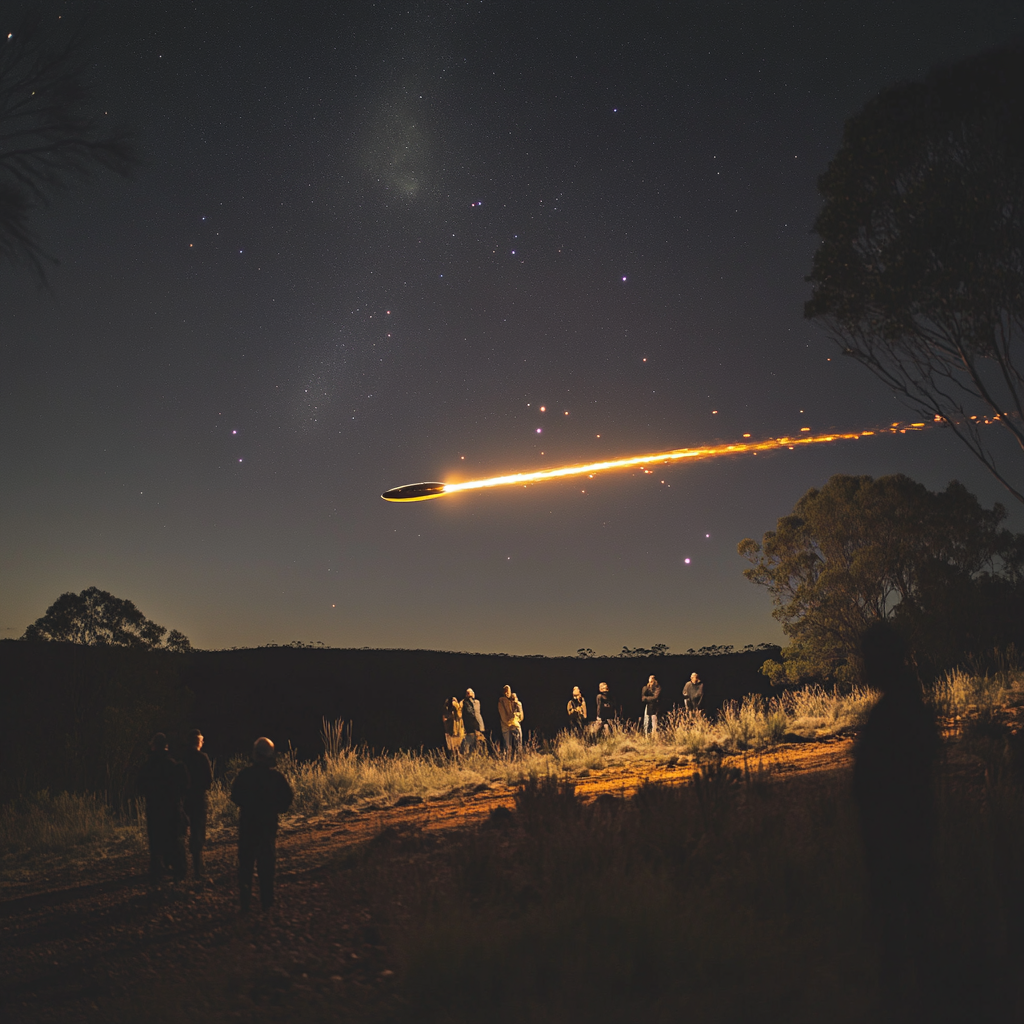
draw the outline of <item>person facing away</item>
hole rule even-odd
[[[612,726],[615,716],[615,711],[609,687],[606,681],[600,682],[595,704],[595,719],[597,726],[597,733],[600,734],[606,731],[611,732]]]
[[[442,717],[447,751],[451,755],[457,754],[461,749],[465,734],[463,719],[463,704],[453,695],[445,701]]]
[[[567,704],[567,712],[570,722],[571,727],[580,733],[584,730],[587,717],[587,708],[585,699],[582,694],[579,686],[574,686],[571,697]]]
[[[660,708],[661,687],[653,673],[642,689],[641,696],[644,708],[643,725],[644,734],[655,735],[657,732],[658,716]]]
[[[859,736],[854,757],[854,794],[859,813],[869,891],[869,903],[880,943],[880,976],[884,998],[895,999],[908,972],[915,972],[922,992],[934,988],[921,976],[935,960],[927,951],[934,900],[933,886],[935,817],[933,775],[939,740],[934,718],[923,702],[920,686],[906,664],[906,649],[900,636],[886,621],[871,625],[860,639],[865,684],[882,693]]]
[[[238,876],[242,912],[249,912],[254,867],[258,874],[261,904],[265,911],[273,904],[278,815],[290,808],[294,793],[287,779],[274,767],[276,756],[273,742],[264,736],[254,741],[253,764],[242,770],[235,779],[229,797],[240,809],[238,838],[239,848]]]
[[[695,711],[699,708],[703,697],[704,687],[697,672],[692,672],[690,678],[684,686],[683,690],[684,706],[686,710]]]
[[[165,869],[169,869],[175,881],[182,881],[186,874],[186,859],[182,840],[187,822],[183,807],[183,799],[189,787],[189,774],[185,765],[171,758],[165,733],[155,733],[149,744],[150,753],[139,774],[139,789],[145,800],[150,860],[149,874],[151,885],[159,885]]]
[[[510,685],[506,684],[503,688],[498,700],[498,711],[501,725],[504,753],[511,756],[517,738],[521,746],[521,729],[517,720],[517,713]]]
[[[472,753],[479,747],[483,746],[485,729],[480,702],[476,697],[475,692],[472,688],[467,688],[462,705],[463,723],[465,731],[464,750],[468,753]]]
[[[189,746],[183,758],[183,762],[188,771],[189,785],[184,797],[183,806],[189,821],[189,834],[188,847],[192,862],[194,880],[204,879],[203,851],[205,846],[208,808],[208,793],[213,783],[213,771],[208,757],[203,751],[204,737],[200,729],[194,729],[188,734]]]

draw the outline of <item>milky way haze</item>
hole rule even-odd
[[[765,594],[743,579],[737,541],[761,534],[832,473],[907,473],[935,490],[956,476],[988,504],[1004,496],[944,430],[617,474],[406,507],[380,502],[381,492],[404,481],[471,479],[734,440],[849,431],[908,418],[907,411],[802,318],[818,200],[814,182],[838,147],[844,120],[882,87],[1000,42],[1023,29],[1019,7],[997,3],[670,4],[298,3],[242,4],[97,4],[87,25],[104,107],[134,126],[146,160],[131,182],[103,175],[66,191],[36,220],[44,246],[60,258],[47,291],[13,268],[0,267],[0,480],[0,636],[17,636],[61,593],[94,585],[135,602],[144,613],[207,648],[291,641],[556,654],[666,643],[672,648],[780,639]],[[73,2],[46,9],[73,20],[91,9]]]

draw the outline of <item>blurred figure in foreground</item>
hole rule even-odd
[[[690,678],[684,686],[683,690],[684,706],[687,711],[694,711],[698,710],[702,701],[704,688],[697,672],[692,672]]]
[[[933,772],[939,739],[932,715],[924,705],[920,686],[907,666],[904,642],[888,623],[879,622],[866,629],[861,641],[865,683],[882,694],[860,735],[855,755],[854,793],[860,815],[871,912],[880,943],[880,979],[883,998],[898,1016],[909,1008],[899,1005],[902,992],[916,985],[924,996],[931,987],[926,974],[932,960],[927,950],[934,897],[934,871],[933,858],[935,823]]]
[[[208,756],[202,751],[204,737],[199,729],[193,729],[189,735],[189,747],[183,759],[189,775],[189,785],[184,798],[184,809],[189,821],[189,835],[188,846],[193,866],[193,878],[198,881],[204,878],[203,852],[205,846],[208,804],[208,792],[212,785],[213,778],[212,769]]]
[[[512,692],[511,697],[512,705],[514,716],[514,722],[513,727],[510,732],[513,756],[520,756],[522,752],[523,740],[522,723],[524,719],[524,711],[523,706],[516,693]]]
[[[567,711],[571,728],[580,734],[584,731],[587,717],[587,708],[585,699],[582,694],[579,686],[574,686],[571,697],[567,704]]]
[[[475,692],[472,688],[467,688],[462,705],[463,724],[465,731],[463,746],[464,751],[471,754],[479,748],[486,749],[484,735],[485,729],[480,702],[476,697]]]
[[[609,687],[606,681],[600,682],[595,704],[595,731],[598,736],[605,732],[611,733],[615,715],[615,711]]]
[[[465,730],[463,722],[463,705],[456,697],[452,696],[445,701],[442,717],[445,735],[446,748],[449,756],[456,757],[461,751],[465,734]]]
[[[260,737],[254,744],[252,765],[242,770],[233,782],[230,798],[240,809],[239,832],[239,857],[238,874],[242,912],[249,912],[254,867],[258,873],[261,904],[265,911],[273,904],[278,816],[290,807],[293,799],[293,791],[286,778],[274,766],[276,759],[274,744],[267,737]]]
[[[145,800],[147,829],[150,857],[150,883],[156,887],[161,881],[165,868],[169,869],[175,881],[183,881],[187,870],[183,839],[187,823],[182,802],[189,785],[189,775],[185,766],[169,756],[166,734],[157,732],[150,741],[150,754],[139,774],[139,789]]]
[[[644,706],[643,731],[645,735],[657,735],[658,714],[660,707],[661,687],[653,673],[647,683],[642,689],[641,698]]]

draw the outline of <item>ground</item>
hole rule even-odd
[[[497,807],[512,807],[515,791],[501,784],[483,785],[468,791],[406,805],[283,820],[278,843],[278,900],[269,916],[256,909],[248,919],[238,913],[233,836],[222,834],[207,847],[208,885],[169,885],[155,894],[148,888],[145,856],[135,852],[63,867],[59,875],[8,882],[0,892],[0,933],[6,951],[0,971],[0,993],[10,1022],[131,1020],[141,1013],[153,1020],[178,1020],[185,1011],[201,1018],[212,1012],[230,1019],[273,1019],[293,1001],[335,995],[354,1014],[364,1005],[368,1015],[379,1016],[395,988],[396,967],[372,918],[368,900],[337,867],[353,850],[382,847],[414,832],[442,837],[448,830],[480,827]],[[788,744],[766,754],[726,758],[726,764],[738,770],[758,767],[779,775],[840,772],[851,765],[852,741],[846,738],[824,743]],[[695,766],[634,762],[587,773],[573,780],[581,800],[630,795],[644,781],[676,785],[694,776]],[[216,1008],[205,1002],[215,969]],[[225,992],[237,1008],[224,1010]]]

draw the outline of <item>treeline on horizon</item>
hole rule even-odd
[[[0,800],[43,789],[100,792],[119,807],[134,796],[134,775],[150,736],[159,729],[178,742],[192,726],[203,729],[210,754],[221,762],[250,748],[255,737],[264,734],[307,759],[320,754],[323,719],[350,722],[354,741],[377,751],[439,747],[442,743],[441,709],[445,699],[473,687],[481,700],[488,732],[499,729],[496,704],[502,685],[510,684],[525,704],[525,731],[549,737],[566,725],[565,704],[577,684],[587,698],[591,718],[598,682],[607,681],[624,718],[641,715],[640,690],[652,672],[661,680],[667,704],[680,703],[683,682],[696,670],[705,681],[708,712],[750,693],[770,694],[772,686],[759,670],[766,656],[778,655],[779,648],[765,644],[743,652],[640,656],[547,657],[404,650],[336,649],[308,645],[268,646],[241,650],[177,652],[110,645],[4,640],[0,648]]]

